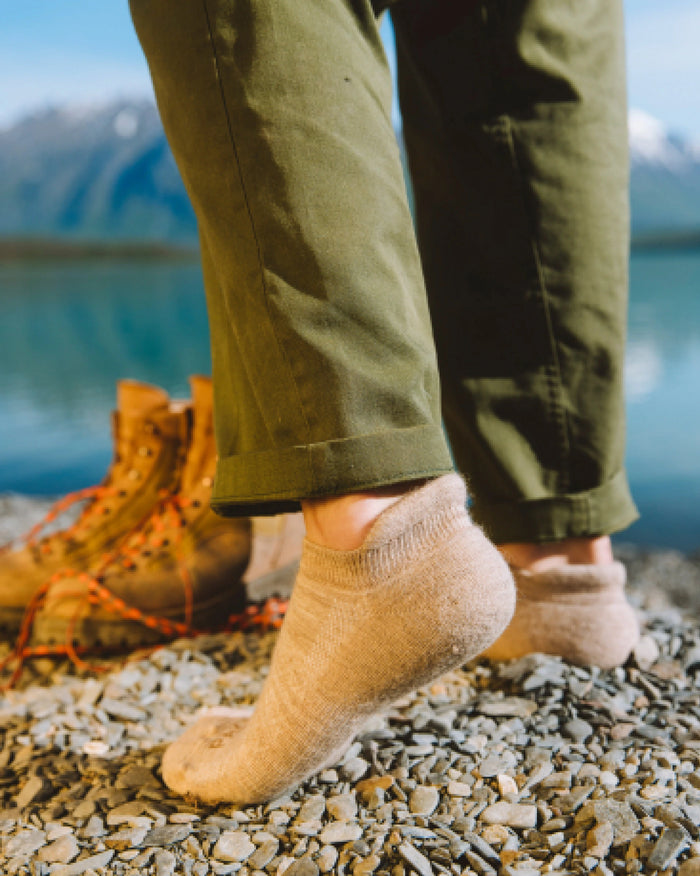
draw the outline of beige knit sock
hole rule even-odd
[[[627,572],[620,562],[604,565],[566,565],[537,573],[513,569],[517,591],[516,613],[504,634],[482,655],[495,660],[515,659],[536,652],[558,655],[572,663],[609,668],[623,664],[639,637],[639,627],[635,613],[623,594]]]
[[[428,682],[481,652],[506,626],[514,609],[514,591],[511,574],[500,554],[466,515],[466,489],[459,475],[445,475],[405,495],[378,517],[361,548],[351,551],[336,551],[305,541],[298,576],[268,676],[252,718],[246,723],[219,714],[202,718],[165,751],[162,771],[165,782],[174,791],[212,803],[226,801],[242,804],[273,799],[327,765],[336,762],[369,717],[409,691]]]

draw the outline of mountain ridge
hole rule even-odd
[[[130,241],[196,246],[197,230],[195,217],[161,126],[155,105],[149,100],[120,99],[97,105],[55,107],[35,112],[0,130],[0,237]],[[700,239],[700,143],[668,132],[658,120],[634,108],[630,113],[631,180],[630,191],[633,234],[641,240]]]

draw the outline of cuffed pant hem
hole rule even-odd
[[[429,477],[436,477],[454,470],[443,432],[439,426],[426,425],[310,444],[226,457],[219,460],[211,504],[214,511],[224,516],[246,516],[269,515],[299,510],[301,499],[331,496]]]
[[[544,542],[576,537],[591,537],[609,534],[624,529],[637,519],[639,515],[631,496],[625,472],[621,471],[605,484],[585,492],[541,499],[488,504],[476,500],[471,509],[472,516],[481,525],[492,540],[498,544],[513,542]]]

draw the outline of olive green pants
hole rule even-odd
[[[442,425],[443,418],[454,459],[471,486],[474,514],[495,541],[539,541],[614,532],[636,517],[623,468],[624,436],[622,369],[625,338],[628,234],[626,117],[620,0],[593,0],[579,4],[555,0],[401,0],[393,6],[405,140],[413,185],[419,247],[411,221],[399,152],[390,121],[391,81],[370,0],[131,0],[132,17],[149,63],[163,124],[198,217],[211,335],[219,463],[212,505],[223,514],[270,513],[298,508],[300,499],[337,494],[441,474],[453,468]]]

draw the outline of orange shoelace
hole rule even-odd
[[[104,485],[96,485],[69,493],[55,502],[41,520],[32,527],[28,532],[0,547],[0,554],[12,550],[14,546],[24,544],[31,547],[37,545],[43,553],[50,551],[50,540],[54,538],[69,541],[85,524],[88,518],[96,514],[104,512],[104,506],[100,505],[101,500],[115,496],[120,492],[117,488]],[[73,524],[67,528],[53,533],[39,541],[39,537],[44,529],[77,503],[89,499],[93,500]]]
[[[178,637],[193,637],[215,633],[254,629],[262,631],[280,628],[287,608],[287,600],[271,598],[262,603],[249,605],[239,614],[231,615],[222,627],[211,629],[195,629],[192,625],[194,600],[192,576],[182,552],[182,545],[187,523],[182,512],[193,504],[193,500],[178,494],[166,494],[146,521],[129,532],[114,551],[104,555],[93,574],[68,568],[56,572],[34,595],[26,609],[15,646],[10,654],[0,662],[0,674],[14,663],[14,668],[4,689],[11,688],[19,679],[26,661],[32,657],[67,656],[78,669],[99,672],[110,672],[113,667],[88,663],[80,655],[113,653],[120,648],[75,645],[73,633],[84,601],[127,620],[144,625],[171,640]],[[146,613],[117,596],[101,583],[100,579],[110,565],[118,563],[127,569],[137,567],[134,557],[146,547],[162,547],[169,541],[162,534],[168,530],[174,531],[173,550],[184,591],[184,623]],[[75,596],[81,600],[68,627],[64,644],[28,646],[35,617],[45,603],[52,588],[59,582],[70,578],[85,586],[73,591],[66,591],[63,595],[69,598]],[[64,499],[59,504],[67,507]],[[151,651],[163,646],[157,644]]]

